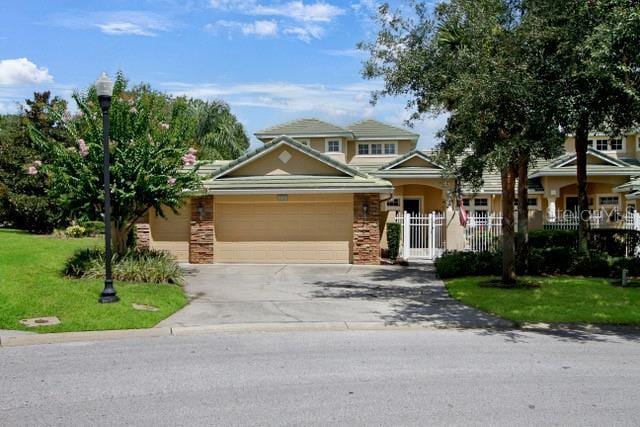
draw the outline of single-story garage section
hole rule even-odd
[[[168,213],[164,219],[151,212],[137,227],[138,246],[167,250],[180,260],[195,263],[336,263],[379,264],[380,242],[380,203],[389,197],[393,190],[392,184],[386,180],[374,177],[341,163],[286,136],[282,136],[243,157],[222,166],[213,163],[210,178],[204,180],[202,191],[192,195],[178,214]]]

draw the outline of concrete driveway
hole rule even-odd
[[[203,326],[225,324],[296,322],[383,322],[387,324],[430,323],[436,326],[491,327],[510,327],[510,323],[463,305],[449,297],[443,283],[435,278],[432,265],[420,265],[408,267],[393,266],[310,265],[229,265],[220,264],[202,266],[186,265],[187,292],[191,301],[185,308],[161,322],[158,326]]]

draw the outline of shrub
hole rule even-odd
[[[80,225],[86,229],[86,235],[89,236],[94,236],[98,234],[103,234],[105,229],[104,224],[104,222],[100,221],[85,221],[80,223]]]
[[[595,251],[599,251],[615,257],[623,257],[628,254],[633,254],[640,243],[640,232],[635,230],[615,229],[592,229],[589,234],[589,248]]]
[[[589,255],[581,255],[574,258],[571,266],[567,273],[571,275],[603,277],[607,277],[611,274],[610,263],[610,257],[604,253],[596,251],[590,251]]]
[[[577,248],[577,230],[535,230],[530,232],[529,233],[529,247],[542,249],[552,247]]]
[[[640,258],[635,257],[631,258],[619,257],[617,258],[612,258],[611,261],[610,273],[612,278],[620,278],[622,274],[622,270],[624,269],[628,270],[628,275],[636,277],[640,276]]]
[[[440,278],[448,278],[477,275],[492,275],[499,274],[501,270],[501,254],[496,252],[473,252],[453,251],[451,252],[445,252],[435,263],[437,273]]]
[[[388,254],[389,258],[393,260],[397,258],[399,251],[400,240],[401,232],[401,224],[395,223],[388,223],[387,226],[387,232]]]
[[[74,238],[78,238],[82,237],[86,235],[86,230],[84,227],[77,225],[73,225],[68,227],[65,229],[65,234],[67,237]]]
[[[180,285],[184,283],[183,273],[176,261],[168,252],[152,250],[130,250],[122,256],[113,255],[113,279],[119,281],[151,283],[172,283]],[[94,248],[78,250],[65,264],[64,275],[79,278],[104,278],[104,250]]]

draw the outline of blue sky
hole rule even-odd
[[[47,89],[68,98],[73,90],[86,88],[103,70],[111,75],[121,69],[133,83],[144,81],[163,91],[207,99],[221,99],[229,103],[250,134],[267,126],[301,117],[316,117],[342,125],[364,118],[375,118],[394,124],[402,124],[407,115],[402,99],[385,99],[373,108],[369,103],[370,92],[381,83],[363,80],[360,74],[363,55],[354,48],[358,42],[372,37],[375,29],[370,18],[375,12],[376,0],[310,1],[294,0],[133,0],[115,0],[100,2],[60,0],[48,1],[5,1],[0,19],[0,113],[16,111],[16,102],[21,102],[34,91]],[[421,135],[419,147],[426,148],[435,144],[434,134],[444,123],[443,118],[428,118],[414,126]]]

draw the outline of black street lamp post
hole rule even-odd
[[[110,164],[109,143],[109,111],[111,103],[113,87],[113,83],[104,72],[102,74],[96,83],[96,87],[99,103],[102,111],[103,125],[103,175],[104,197],[105,250],[105,277],[104,288],[99,299],[99,303],[111,303],[118,302],[119,298],[113,285],[112,272],[111,227],[111,208],[110,185],[110,173],[109,168]]]

